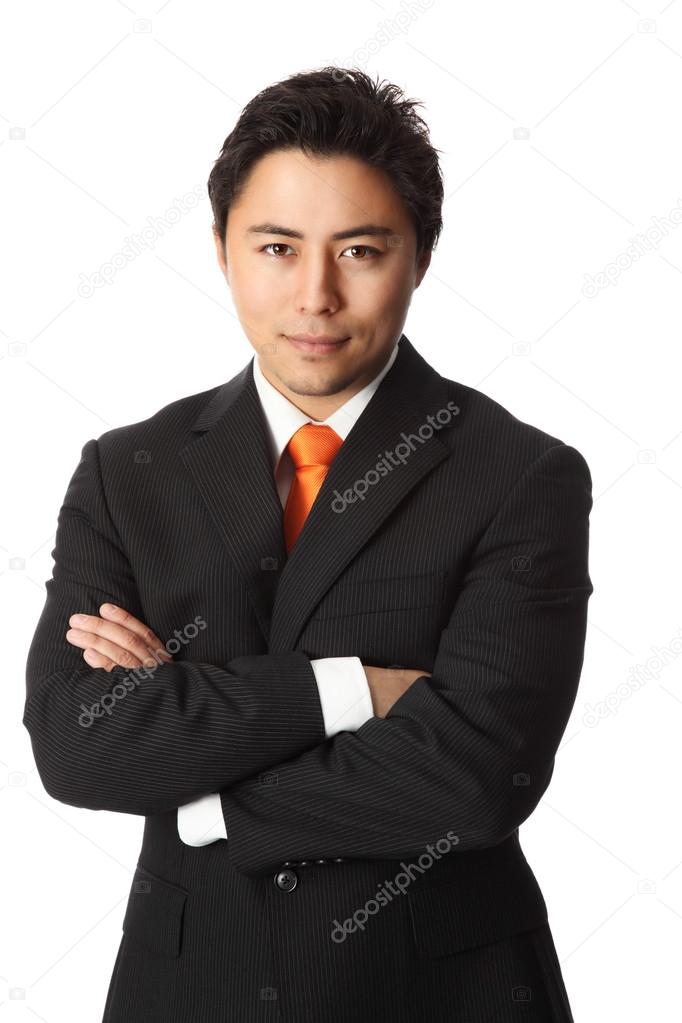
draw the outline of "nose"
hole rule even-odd
[[[310,315],[316,315],[337,311],[341,301],[339,283],[333,256],[323,253],[308,253],[301,258],[297,269],[295,303],[297,312]]]

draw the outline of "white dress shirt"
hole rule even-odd
[[[382,370],[365,387],[350,398],[324,421],[313,420],[292,403],[264,377],[256,356],[253,361],[253,376],[264,414],[277,489],[283,509],[295,475],[295,467],[287,447],[293,435],[302,425],[313,422],[331,427],[344,441],[398,355],[398,341]],[[373,715],[373,707],[366,675],[359,656],[312,659],[310,663],[316,679],[327,739],[340,732],[356,730]],[[189,845],[200,846],[227,837],[219,793],[210,793],[178,808],[178,830],[181,840]]]

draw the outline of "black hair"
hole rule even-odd
[[[208,178],[208,192],[214,216],[214,228],[224,243],[229,207],[236,201],[252,167],[260,158],[273,151],[297,149],[314,156],[349,155],[387,172],[413,220],[417,238],[417,256],[434,248],[442,229],[443,182],[436,149],[430,144],[428,127],[414,108],[424,105],[419,101],[406,99],[398,85],[373,80],[361,70],[328,66],[321,69],[297,73],[262,90],[245,105],[234,128],[225,140]]]

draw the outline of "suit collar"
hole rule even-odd
[[[403,333],[394,364],[359,417],[331,465],[320,492],[288,559],[284,542],[282,508],[276,489],[265,420],[253,377],[253,361],[215,392],[192,426],[199,436],[179,451],[180,459],[205,503],[227,551],[244,580],[271,653],[293,650],[305,625],[320,599],[390,514],[427,473],[447,457],[449,450],[427,419],[445,408],[450,426],[458,424],[458,416],[448,413],[448,383],[424,360]],[[383,460],[383,473],[376,469]]]

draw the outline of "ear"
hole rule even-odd
[[[214,222],[212,225],[212,230],[216,251],[218,261],[221,271],[225,277],[229,287],[229,270],[227,264],[226,248],[223,240],[218,232]]]
[[[416,268],[415,289],[419,286],[431,262],[432,250],[426,250],[418,257]]]

